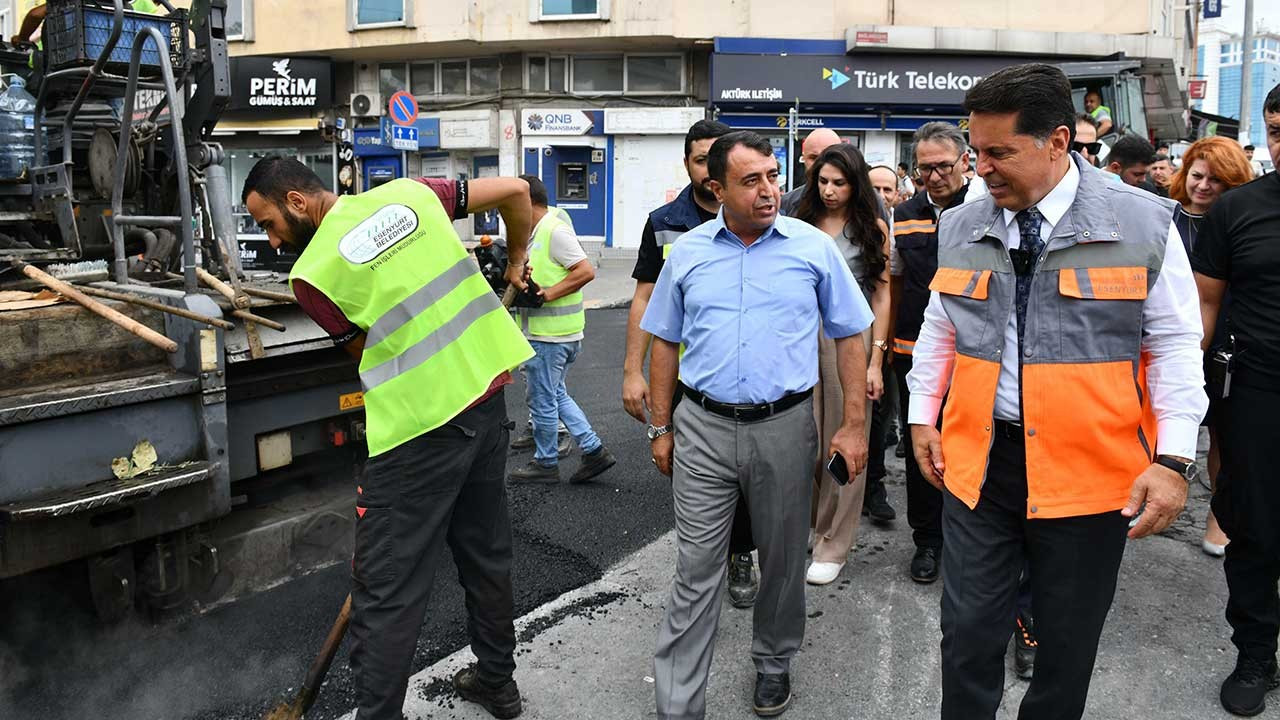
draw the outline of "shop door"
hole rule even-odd
[[[547,187],[550,203],[567,211],[579,236],[604,238],[605,234],[606,205],[609,201],[604,150],[585,147],[562,147],[552,146],[544,149],[541,178]]]

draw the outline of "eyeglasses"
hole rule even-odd
[[[941,163],[933,165],[918,165],[913,168],[922,180],[927,180],[932,173],[936,172],[940,178],[945,178],[950,176],[954,170],[955,166],[959,164],[963,156],[949,163]]]
[[[1072,150],[1078,153],[1083,153],[1087,150],[1089,155],[1096,155],[1100,152],[1102,144],[1100,141],[1096,141],[1088,143],[1084,143],[1077,141],[1072,141]]]

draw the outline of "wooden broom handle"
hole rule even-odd
[[[59,280],[32,265],[18,262],[25,275],[102,317],[127,330],[158,348],[170,353],[176,353],[179,348],[176,342],[129,317],[89,297],[69,284]]]

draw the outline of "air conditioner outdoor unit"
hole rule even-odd
[[[350,99],[351,115],[354,117],[374,117],[383,115],[383,106],[381,98],[375,93],[352,93]]]

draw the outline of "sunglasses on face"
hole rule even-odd
[[[1072,141],[1072,149],[1078,153],[1084,153],[1087,149],[1088,155],[1097,155],[1100,151],[1102,143],[1098,141],[1087,143]]]

